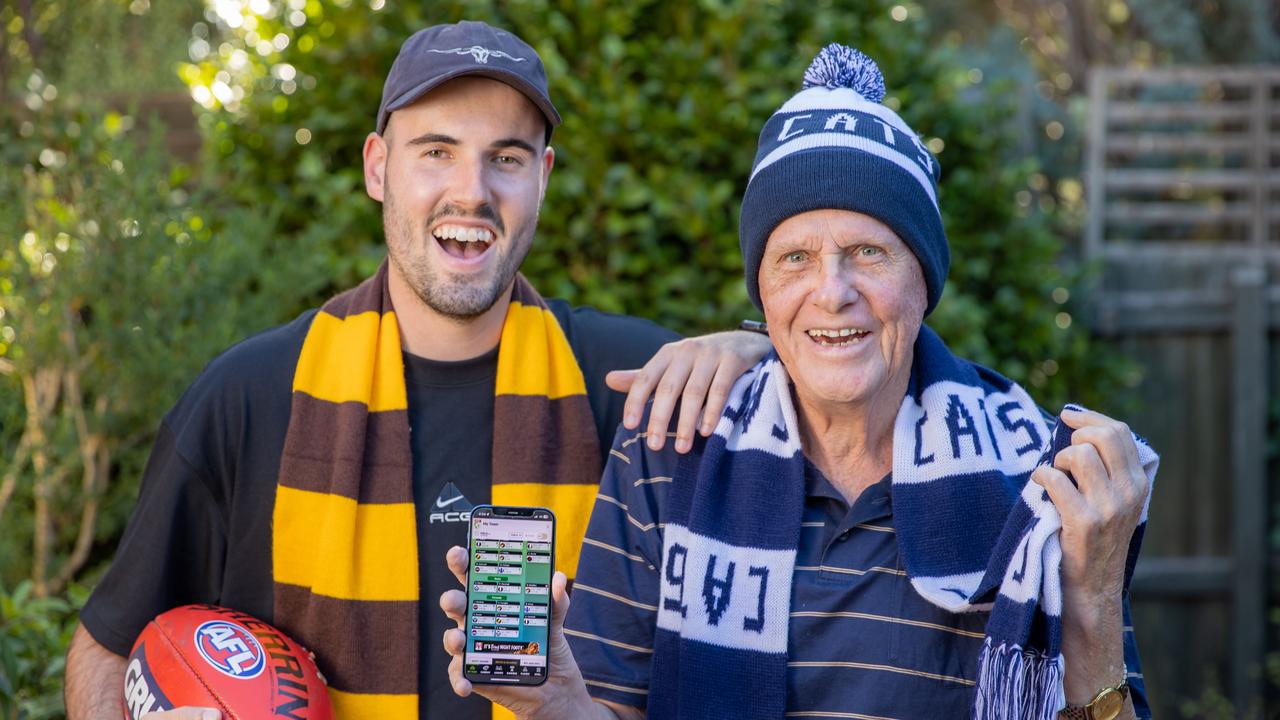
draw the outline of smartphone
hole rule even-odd
[[[466,646],[464,653],[464,677],[474,683],[539,685],[546,681],[549,672],[548,661],[552,607],[551,580],[554,570],[555,517],[547,508],[480,505],[471,510],[468,542],[469,562],[467,584]]]

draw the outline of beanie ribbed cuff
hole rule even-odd
[[[758,283],[759,268],[769,236],[787,218],[812,210],[833,209],[855,211],[875,218],[894,231],[911,249],[921,265],[927,290],[926,316],[931,313],[940,298],[949,266],[950,254],[940,217],[932,200],[908,172],[873,155],[863,152],[820,147],[791,155],[763,169],[751,180],[743,200],[739,230],[747,292],[754,305],[763,312]]]

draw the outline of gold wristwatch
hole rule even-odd
[[[1071,720],[1114,720],[1122,711],[1129,693],[1127,678],[1114,687],[1107,687],[1098,692],[1088,704],[1082,706],[1068,704],[1066,708],[1059,713],[1059,717]]]

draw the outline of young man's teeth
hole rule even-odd
[[[439,226],[433,233],[438,239],[450,239],[460,242],[477,242],[490,243],[493,239],[493,234],[489,229],[449,225]]]

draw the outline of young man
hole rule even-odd
[[[67,660],[67,707],[71,719],[119,712],[128,650],[146,621],[169,608],[196,601],[230,606],[276,624],[316,654],[340,717],[490,717],[487,701],[459,698],[449,689],[448,656],[437,644],[449,622],[432,606],[452,581],[442,550],[464,541],[470,507],[484,502],[547,505],[557,512],[557,558],[565,571],[574,568],[610,438],[620,420],[636,427],[647,396],[656,388],[650,441],[659,448],[677,400],[681,400],[676,447],[687,450],[698,422],[716,419],[733,381],[769,349],[763,335],[729,333],[682,341],[651,323],[543,301],[517,271],[534,240],[537,218],[554,160],[549,136],[561,119],[550,101],[541,60],[523,40],[479,22],[424,29],[406,41],[387,78],[375,129],[363,146],[367,193],[382,204],[389,259],[374,277],[288,324],[248,339],[213,361],[165,418],[142,484],[140,499],[112,567],[86,605]],[[642,365],[640,373],[614,375],[613,387],[631,390],[629,397],[607,391],[605,373]]]

